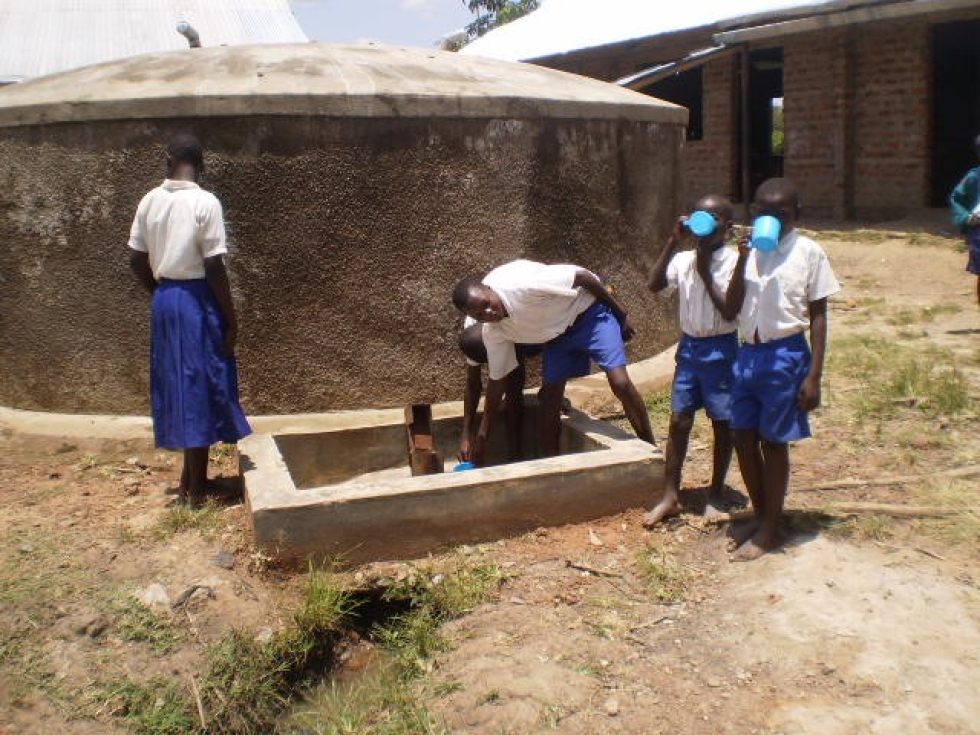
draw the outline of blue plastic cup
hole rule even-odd
[[[710,235],[715,231],[717,224],[715,218],[708,212],[702,210],[698,210],[693,212],[683,223],[694,235],[700,238],[706,237]]]
[[[756,218],[753,224],[751,243],[752,247],[762,252],[771,252],[775,250],[778,245],[780,237],[781,227],[780,221],[775,217],[768,215],[763,215]]]
[[[454,472],[458,472],[463,471],[475,469],[476,467],[474,463],[467,461],[459,462],[453,469]]]

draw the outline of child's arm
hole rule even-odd
[[[803,382],[798,394],[798,404],[801,411],[808,412],[818,407],[821,401],[821,382],[823,369],[827,335],[827,299],[823,298],[809,303],[811,360],[811,364],[809,372]]]
[[[204,259],[205,277],[226,323],[224,350],[225,355],[229,357],[233,356],[237,339],[238,325],[229,283],[222,255],[214,255]]]
[[[977,202],[977,180],[980,175],[974,170],[968,173],[959,183],[950,195],[949,200],[954,226],[961,231],[965,231],[969,227],[977,225],[978,219],[972,211]]]
[[[661,251],[653,267],[648,284],[649,289],[656,293],[668,287],[667,274],[668,265],[680,244],[683,235],[683,217],[679,217],[676,222],[665,246]]]
[[[130,266],[139,283],[151,294],[155,291],[157,284],[149,264],[148,253],[130,249]]]
[[[501,379],[488,379],[484,405],[484,413],[471,450],[471,460],[478,466],[484,466],[489,433],[500,407],[501,402],[506,390],[507,376]]]
[[[458,457],[460,461],[471,461],[471,442],[473,435],[473,420],[476,415],[480,398],[483,392],[482,377],[482,365],[467,365],[466,374],[466,382],[464,392],[464,410],[462,422],[462,435]]]
[[[636,331],[630,323],[625,311],[613,296],[595,275],[584,269],[579,269],[576,273],[573,283],[573,288],[583,288],[595,297],[597,301],[609,307],[620,326],[623,340],[628,341],[635,335]]]
[[[748,244],[749,236],[745,235],[738,243],[738,258],[726,292],[724,307],[719,309],[724,319],[732,322],[738,315],[744,302],[745,292],[745,269],[750,253],[750,249]]]

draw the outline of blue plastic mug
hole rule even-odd
[[[453,469],[454,472],[458,472],[463,471],[475,469],[476,467],[474,463],[467,461],[459,462]]]
[[[717,224],[715,218],[708,212],[702,210],[698,210],[693,212],[683,223],[694,235],[700,238],[706,237],[710,235],[715,231]]]
[[[763,215],[756,218],[753,224],[753,228],[751,242],[752,247],[762,252],[771,252],[775,250],[778,245],[780,239],[781,225],[778,219],[769,215]]]

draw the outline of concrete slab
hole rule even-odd
[[[410,477],[401,416],[393,422],[382,417],[338,429],[327,417],[318,428],[253,435],[239,443],[246,500],[257,544],[268,552],[281,557],[339,558],[345,565],[395,558],[414,558],[447,546],[491,540],[540,527],[578,522],[649,504],[662,491],[663,459],[659,450],[616,428],[574,410],[563,419],[562,456],[495,465],[478,470]],[[447,417],[444,410],[432,424],[436,445],[447,455],[455,454],[461,423],[461,411]],[[498,459],[504,443],[501,436],[491,438],[490,461]]]

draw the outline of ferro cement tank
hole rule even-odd
[[[127,236],[137,204],[164,176],[163,145],[176,132],[196,133],[206,147],[206,170],[200,183],[223,201],[230,240],[229,268],[240,321],[239,363],[243,404],[249,413],[285,413],[389,406],[460,398],[463,378],[455,337],[459,324],[449,296],[455,281],[519,257],[587,266],[612,284],[640,333],[630,347],[631,360],[648,357],[675,339],[671,302],[648,294],[645,284],[650,264],[677,211],[686,110],[612,85],[534,66],[418,49],[307,44],[197,49],[136,57],[41,78],[0,90],[0,403],[9,407],[79,413],[146,413],[148,406],[148,298],[128,271]]]

